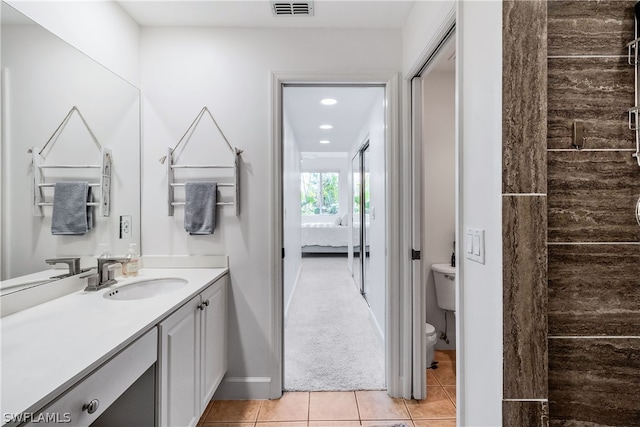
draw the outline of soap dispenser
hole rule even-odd
[[[136,250],[136,243],[130,243],[129,248],[125,257],[129,262],[122,264],[122,273],[124,276],[133,277],[138,275],[139,261],[139,256]]]

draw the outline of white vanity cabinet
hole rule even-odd
[[[121,351],[111,359],[34,416],[33,420],[26,426],[47,426],[72,425],[76,427],[88,426],[95,422],[110,406],[156,362],[158,337],[157,328],[153,329]],[[144,425],[152,426],[154,422],[152,410],[148,418],[144,421]]]
[[[160,426],[195,426],[227,370],[227,289],[228,275],[224,275],[159,324],[160,342],[159,362],[160,366],[159,393],[160,411]]]

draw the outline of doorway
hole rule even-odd
[[[292,84],[283,86],[283,210],[286,216],[283,223],[284,245],[283,275],[284,337],[284,391],[319,391],[380,390],[386,388],[384,339],[386,307],[385,252],[386,245],[385,198],[385,134],[384,85],[308,85]],[[370,274],[372,257],[378,259],[377,276]],[[348,160],[353,157],[359,158],[356,169]],[[372,163],[380,165],[373,175],[369,169]],[[354,253],[361,262],[354,264]]]

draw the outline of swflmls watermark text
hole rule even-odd
[[[26,412],[20,413],[3,413],[3,423],[23,423],[27,422],[36,423],[53,423],[66,424],[71,423],[71,413],[47,412],[34,413]]]

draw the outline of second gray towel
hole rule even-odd
[[[88,182],[66,181],[66,182],[56,182],[54,189],[52,220],[51,231],[53,235],[84,235],[93,225],[93,207],[86,205],[93,199]]]
[[[185,182],[185,203],[184,226],[186,231],[192,235],[200,235],[213,234],[215,226],[215,216],[217,197],[217,182],[193,181]]]

